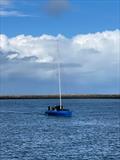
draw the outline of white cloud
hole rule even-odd
[[[11,17],[9,16],[16,17],[23,17],[30,16],[23,13],[13,9],[15,5],[14,6],[14,1],[10,0],[0,0],[0,16],[3,17]],[[12,5],[12,9],[11,7]]]
[[[11,2],[11,0],[0,0],[0,5],[2,6],[6,6],[10,4]]]
[[[0,16],[11,16],[24,17],[29,16],[27,15],[26,15],[22,13],[21,13],[18,11],[6,11],[2,10],[1,12],[0,10]]]
[[[74,77],[75,81],[88,81],[86,80],[93,81],[105,81],[114,78],[117,82],[119,77],[120,54],[120,50],[119,46],[120,40],[120,30],[115,30],[113,31],[107,31],[95,33],[92,33],[84,35],[77,35],[71,38],[67,38],[62,35],[55,36],[49,35],[44,35],[36,37],[30,36],[20,35],[12,38],[8,38],[5,34],[0,36],[1,41],[0,48],[1,52],[0,53],[6,60],[6,67],[1,68],[4,74],[9,75],[13,73],[20,73],[24,72],[27,77],[29,69],[29,75],[34,77],[47,78],[53,78],[57,72],[56,67],[56,63],[59,59],[62,64],[62,73],[65,77],[67,76]],[[57,39],[59,42],[59,48],[60,52],[58,55],[57,48]],[[21,68],[20,66],[21,63]]]

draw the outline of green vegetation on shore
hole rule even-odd
[[[120,94],[64,94],[63,96],[62,94],[62,99],[120,99]],[[0,99],[58,99],[59,97],[59,95],[55,94],[57,95],[0,95]]]

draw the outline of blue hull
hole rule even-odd
[[[50,111],[46,111],[45,113],[52,116],[64,116],[68,117],[72,116],[72,112],[70,111],[58,110],[60,111],[56,110],[48,110]]]

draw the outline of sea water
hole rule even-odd
[[[119,126],[120,122],[120,99],[70,99],[69,100],[65,99],[63,101],[64,107],[70,109],[73,113],[73,117],[60,117],[48,116],[43,113],[46,111],[48,105],[53,105],[58,103],[58,99],[49,99],[31,100],[0,100],[0,160],[120,160],[120,141],[119,143],[120,136],[120,130]]]

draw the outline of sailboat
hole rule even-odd
[[[48,110],[45,112],[47,115],[54,116],[64,116],[71,117],[72,116],[72,112],[68,109],[65,109],[63,105],[62,104],[62,98],[61,94],[62,96],[61,91],[61,74],[60,65],[60,61],[58,61],[57,65],[58,71],[58,75],[59,89],[59,105],[53,106],[48,106]],[[57,39],[57,51],[59,55],[59,42]]]

